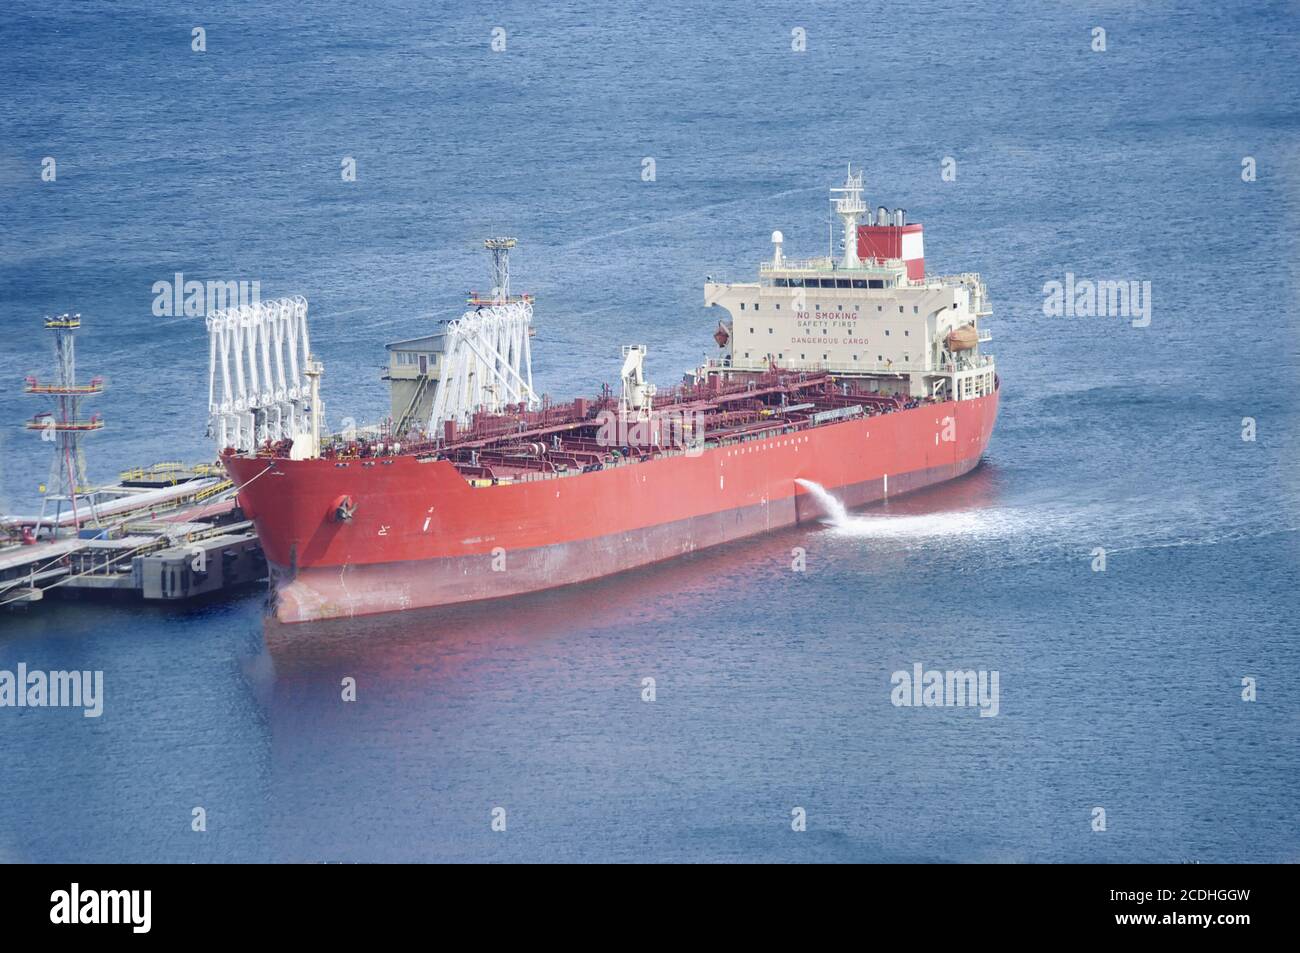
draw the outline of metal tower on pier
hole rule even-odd
[[[54,318],[45,318],[44,327],[55,334],[55,378],[49,384],[34,377],[26,378],[25,393],[54,398],[54,410],[39,413],[26,423],[26,429],[39,433],[42,440],[54,445],[54,455],[47,483],[44,487],[41,513],[34,531],[39,534],[50,505],[55,505],[50,522],[51,533],[57,537],[65,504],[70,507],[74,534],[83,522],[97,524],[96,491],[89,484],[81,441],[84,434],[102,429],[105,424],[98,413],[83,418],[81,408],[83,399],[103,393],[104,379],[95,377],[85,384],[77,384],[75,362],[75,334],[81,323],[81,314],[64,314]]]

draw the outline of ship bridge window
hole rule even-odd
[[[788,281],[784,278],[775,278],[773,281],[774,286],[777,287],[783,288],[788,286]]]
[[[868,287],[874,289],[879,289],[884,287],[884,283],[882,279],[868,279]]]
[[[852,287],[856,289],[866,289],[868,286],[867,280],[863,279],[852,279]]]
[[[802,278],[788,278],[788,286],[794,288],[799,288],[804,286],[804,282]]]
[[[832,288],[836,287],[836,283],[835,279],[820,279],[820,287],[825,288]]]
[[[848,279],[835,279],[835,287],[840,288],[851,288],[851,281]]]

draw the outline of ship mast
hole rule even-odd
[[[473,292],[467,302],[475,308],[448,324],[438,383],[426,432],[446,438],[458,427],[470,425],[477,412],[501,413],[511,405],[521,405],[532,411],[542,403],[533,388],[530,339],[533,301],[530,295],[511,296],[509,254],[518,241],[510,236],[485,239],[484,246],[491,254],[494,286],[489,299]]]
[[[836,213],[842,218],[844,231],[842,267],[849,269],[858,267],[860,263],[857,251],[857,228],[859,217],[868,210],[862,197],[863,187],[863,172],[853,174],[849,163],[845,186],[829,190],[834,198]]]
[[[517,240],[511,237],[488,238],[484,242],[484,246],[490,253],[492,257],[494,303],[501,305],[509,302],[510,292],[510,280],[509,259],[510,249],[516,246]]]

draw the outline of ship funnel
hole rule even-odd
[[[893,214],[894,216],[894,223],[895,227],[903,227],[905,224],[905,210],[900,208],[895,210]]]
[[[889,221],[889,212],[884,206],[878,207],[876,221],[877,226],[886,226]]]
[[[771,240],[774,247],[773,254],[773,266],[780,268],[782,263],[782,257],[783,235],[781,231],[777,230],[772,233]]]

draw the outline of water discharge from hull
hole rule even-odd
[[[819,483],[799,478],[795,482],[806,489],[824,513],[823,522],[841,537],[906,541],[927,540],[944,537],[993,538],[1024,536],[1032,530],[1032,515],[1000,508],[965,510],[946,509],[935,512],[854,514],[849,512],[844,503]]]
[[[844,504],[817,482],[796,477],[796,483],[806,489],[819,504],[826,516],[826,521],[838,528],[846,527],[853,522]]]

